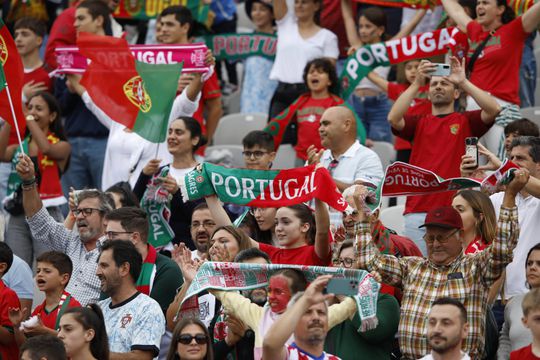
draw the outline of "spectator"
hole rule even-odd
[[[137,198],[133,192],[128,182],[123,181],[115,184],[108,188],[105,192],[111,195],[114,201],[115,205],[115,210],[123,207],[139,207],[139,202]]]
[[[21,355],[20,360],[68,360],[65,347],[62,341],[55,336],[51,335],[41,335],[30,338],[20,348]]]
[[[3,275],[2,281],[4,281],[5,285],[15,291],[20,301],[21,309],[27,309],[27,311],[23,311],[23,318],[27,318],[32,308],[34,293],[34,282],[32,270],[27,263],[17,256],[13,254],[13,262],[9,270]]]
[[[64,343],[67,355],[71,359],[98,359],[109,360],[109,345],[102,311],[97,304],[91,304],[86,307],[69,308],[60,319],[60,325],[57,337]]]
[[[540,289],[536,289],[529,292],[525,297],[522,304],[523,314],[522,323],[530,330],[533,339],[531,344],[518,350],[514,351],[510,354],[510,360],[533,360],[540,357],[540,331],[538,323],[538,318],[540,315]]]
[[[339,57],[338,41],[336,35],[326,29],[320,27],[319,22],[322,0],[307,0],[300,3],[295,3],[294,10],[288,7],[292,5],[285,0],[277,0],[273,2],[274,15],[277,23],[277,32],[278,38],[275,61],[269,79],[278,81],[278,86],[272,98],[269,111],[269,119],[273,118],[286,108],[297,98],[307,90],[302,80],[302,72],[309,60],[323,57],[335,60]],[[291,130],[286,132],[283,143],[294,143],[296,129],[291,126]]]
[[[186,318],[181,320],[175,328],[171,345],[166,360],[214,360],[213,347],[211,341],[210,335],[207,328],[200,320],[192,318]]]
[[[351,97],[348,101],[354,108],[357,115],[362,121],[367,133],[366,145],[371,147],[374,141],[384,141],[392,143],[393,141],[390,127],[386,120],[390,108],[390,104],[386,95],[369,78],[365,78],[360,81]],[[353,52],[362,46],[375,44],[386,40],[386,34],[387,20],[384,11],[378,7],[370,7],[362,11],[358,20],[358,27],[354,19],[351,0],[341,0],[341,9],[349,43],[351,48],[348,52]],[[426,10],[420,9],[412,20],[397,34],[391,39],[398,39],[409,35],[426,14]],[[385,81],[390,71],[390,66],[379,66],[373,71]]]
[[[368,224],[361,218],[361,222],[357,223],[359,265],[367,270],[379,272],[384,282],[403,288],[403,295],[399,333],[400,348],[405,359],[416,359],[428,353],[428,344],[423,336],[426,332],[425,319],[434,301],[442,294],[462,301],[467,311],[470,330],[464,344],[465,351],[474,359],[481,359],[484,351],[485,317],[487,306],[488,288],[501,274],[512,258],[512,251],[516,245],[519,227],[515,205],[515,197],[528,181],[528,174],[526,170],[519,170],[516,174],[516,178],[507,186],[501,207],[496,237],[490,247],[479,253],[472,255],[463,255],[463,224],[459,213],[451,207],[441,207],[430,210],[425,220],[426,232],[424,238],[427,244],[428,254],[427,259],[419,257],[396,258],[395,256],[381,254],[371,241]],[[362,205],[361,198],[354,196],[359,209]],[[360,218],[364,214],[359,212]]]
[[[24,217],[24,211],[21,200],[23,189],[37,182],[39,196],[48,212],[56,221],[62,221],[62,215],[59,206],[67,202],[62,192],[60,176],[67,168],[70,157],[71,147],[64,136],[59,105],[55,98],[48,92],[38,92],[28,100],[27,132],[22,145],[23,151],[32,158],[37,166],[36,171],[37,179],[31,184],[26,184],[20,179],[15,170],[21,149],[18,144],[5,146],[10,129],[9,125],[4,126],[1,133],[0,153],[3,160],[12,162],[12,170],[8,180],[8,186],[7,195],[12,197],[6,208],[11,215],[7,225],[6,241],[16,254],[32,266],[34,259],[47,249],[32,235]]]
[[[366,358],[375,359],[386,359],[390,358],[393,344],[398,327],[399,321],[399,305],[397,300],[393,296],[380,292],[377,301],[377,314],[378,324],[376,328],[368,331],[360,331],[361,327],[361,322],[359,314],[355,313],[352,318],[348,318],[343,322],[330,329],[325,340],[325,344],[324,348],[326,352],[334,354],[344,360],[350,360],[357,359],[359,354]],[[337,256],[337,261],[333,265],[337,267],[356,268],[353,241],[347,240],[341,244]],[[335,296],[328,302],[331,304],[335,303],[339,300]]]
[[[212,0],[210,4],[210,9],[214,12],[215,16],[212,23],[211,29],[213,33],[217,34],[236,33],[237,21],[237,6],[235,0]],[[230,92],[233,92],[238,87],[238,75],[236,69],[236,62],[232,62],[227,60],[218,63],[216,69],[216,73],[221,83],[221,88],[230,88]],[[227,72],[227,81],[226,83],[224,77],[221,73],[222,64],[224,64]]]
[[[427,61],[422,61],[418,68],[415,81],[395,102],[388,116],[389,121],[395,134],[409,140],[414,140],[410,163],[414,165],[434,172],[444,178],[459,177],[461,157],[464,153],[464,142],[466,137],[475,136],[479,137],[487,131],[501,108],[493,98],[466,79],[464,69],[456,58],[452,58],[451,75],[447,77],[432,76],[429,82],[429,98],[432,104],[432,114],[411,116],[406,115],[410,105],[420,88],[425,85],[430,73],[435,69],[435,65]],[[426,254],[426,247],[421,239],[424,232],[417,228],[423,222],[426,212],[433,208],[451,204],[452,191],[440,194],[413,196],[407,198],[405,210],[405,234],[417,243],[418,247]],[[461,113],[454,112],[454,104],[459,95],[460,89],[470,94],[481,104],[483,110]],[[446,146],[434,146],[433,139],[437,139]]]
[[[7,360],[18,360],[19,350],[14,334],[14,326],[7,313],[12,309],[19,309],[21,305],[16,293],[13,290],[6,286],[2,278],[9,270],[13,262],[13,252],[6,243],[0,241],[0,358]]]
[[[244,62],[244,68],[243,83],[241,91],[240,108],[240,113],[255,113],[266,112],[270,107],[270,102],[273,94],[278,84],[276,80],[270,80],[269,77],[273,64],[273,60],[260,56],[250,56]],[[245,10],[247,15],[251,20],[255,26],[255,32],[270,35],[275,34],[274,26],[275,22],[273,12],[273,5],[271,0],[247,0],[245,3]]]
[[[325,302],[332,294],[324,295],[323,291],[331,278],[330,274],[316,278],[303,293],[297,294],[281,317],[277,319],[267,333],[263,343],[263,360],[292,359],[304,358],[309,359],[338,360],[339,358],[333,355],[325,353],[323,349],[325,339],[329,329],[328,308]],[[294,342],[287,345],[287,341],[293,334]]]
[[[190,44],[193,36],[194,20],[189,8],[179,5],[166,7],[160,14],[160,22],[161,26],[159,39],[163,44],[176,45],[174,44],[186,45]],[[219,121],[223,113],[221,102],[221,92],[216,74],[214,73],[203,83],[202,92],[198,108],[193,116],[200,123],[202,130],[202,134],[211,142]],[[181,91],[196,77],[201,76],[196,74],[182,74],[179,81],[179,91]],[[202,155],[205,153],[202,148],[197,154]]]
[[[506,360],[510,358],[510,353],[530,344],[533,340],[531,332],[525,326],[522,320],[523,315],[522,304],[527,293],[514,296],[509,300],[504,309],[504,323],[500,333],[499,344],[497,355],[497,359],[502,360]],[[540,242],[530,249],[527,255],[525,263],[525,269],[527,286],[532,290],[540,288]]]
[[[103,312],[110,348],[110,359],[151,359],[158,355],[161,338],[165,331],[165,319],[158,303],[146,295],[139,292],[136,287],[136,281],[139,277],[142,265],[142,257],[131,242],[123,241],[107,241],[103,246],[98,262],[97,275],[101,282],[101,290],[111,298],[100,301],[99,306]]]
[[[510,147],[512,142],[516,137],[523,136],[528,136],[539,137],[540,133],[538,125],[530,120],[525,118],[515,120],[508,124],[504,129],[505,143],[504,142],[506,154],[509,155],[510,151]]]
[[[73,267],[71,260],[66,254],[55,251],[50,251],[44,253],[37,258],[37,262],[36,283],[39,290],[45,292],[45,300],[33,310],[32,316],[36,318],[36,323],[32,325],[21,324],[23,317],[23,310],[19,309],[14,309],[10,310],[9,315],[10,319],[14,326],[14,332],[18,345],[22,344],[26,340],[26,336],[45,335],[44,334],[56,335],[59,327],[60,318],[68,308],[79,307],[82,305],[65,290],[66,286],[71,278]]]
[[[189,228],[191,221],[192,212],[197,203],[193,202],[184,203],[178,185],[184,175],[193,170],[198,163],[195,157],[195,152],[207,142],[203,135],[199,122],[193,118],[189,117],[179,117],[170,123],[167,138],[167,148],[173,158],[173,162],[160,167],[161,159],[153,159],[149,161],[143,169],[134,188],[134,192],[138,198],[142,200],[148,186],[154,178],[158,178],[162,183],[162,188],[166,190],[172,197],[170,207],[171,211],[169,223],[175,235],[172,241],[173,244],[185,243],[188,248],[194,250],[195,246],[190,236],[190,232]],[[166,176],[161,175],[166,172]]]
[[[468,70],[471,75],[471,82],[483,90],[492,94],[503,109],[495,120],[496,126],[487,134],[486,147],[500,157],[504,157],[504,143],[502,139],[502,128],[513,120],[521,118],[519,111],[520,100],[519,95],[519,76],[524,44],[530,33],[535,31],[540,21],[540,5],[533,6],[521,16],[515,18],[514,12],[505,0],[489,0],[479,3],[476,8],[477,16],[476,21],[470,18],[456,0],[445,0],[441,2],[449,15],[455,20],[459,29],[467,34],[470,45],[468,56]],[[467,109],[472,110],[484,107],[475,99],[469,97]]]
[[[195,245],[195,249],[190,251],[192,260],[202,260],[208,258],[208,250],[210,245],[211,235],[215,232],[216,224],[206,203],[200,203],[193,209],[190,228],[191,233],[191,237]]]
[[[469,329],[469,325],[467,321],[467,312],[463,304],[458,300],[448,297],[436,299],[433,303],[427,319],[427,336],[428,342],[431,348],[431,353],[423,357],[419,360],[470,360],[471,358],[467,354],[462,351],[462,345],[468,335]]]
[[[108,195],[97,190],[85,190],[77,195],[78,202],[77,207],[73,212],[78,228],[78,233],[65,228],[63,224],[56,222],[45,210],[36,188],[35,183],[34,165],[28,156],[22,155],[17,165],[17,172],[27,189],[23,193],[23,203],[27,221],[33,236],[37,241],[43,243],[48,249],[62,252],[69,256],[74,266],[74,277],[65,289],[85,305],[99,300],[99,280],[95,274],[99,252],[101,244],[100,239],[104,234],[105,228],[103,221],[105,214],[112,210],[114,206],[112,198]]]

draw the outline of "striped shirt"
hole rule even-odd
[[[484,349],[485,317],[488,305],[487,300],[490,285],[500,277],[506,265],[512,261],[513,250],[516,245],[519,232],[518,215],[516,207],[510,209],[501,207],[496,237],[492,244],[479,253],[467,255],[461,254],[449,265],[436,265],[428,259],[419,257],[409,257],[397,258],[391,255],[382,255],[372,242],[368,224],[360,224],[356,249],[361,268],[366,268],[370,271],[377,271],[381,274],[383,282],[403,289],[403,296],[401,308],[401,317],[398,331],[401,350],[405,359],[419,359],[430,351],[426,338],[427,328],[426,320],[433,302],[439,297],[449,297],[460,300],[467,310],[469,327],[468,335],[462,347],[474,360],[483,358]]]
[[[97,247],[90,251],[85,248],[77,232],[66,229],[62,223],[58,223],[52,218],[43,206],[33,217],[27,219],[32,235],[36,241],[40,242],[49,248],[49,250],[53,250],[62,252],[69,256],[73,264],[73,271],[66,290],[84,306],[91,303],[95,303],[99,300],[100,294],[100,282],[96,274],[98,257],[100,253],[100,241],[97,242]]]

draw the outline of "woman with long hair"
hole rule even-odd
[[[214,360],[213,347],[210,335],[207,328],[199,319],[191,318],[183,318],[176,326],[172,336],[172,340],[166,360]]]
[[[58,221],[62,221],[63,217],[59,206],[68,202],[63,194],[60,179],[68,164],[71,148],[64,135],[61,120],[60,107],[55,97],[47,92],[38,92],[29,98],[26,121],[27,129],[22,144],[25,154],[29,155],[36,166],[36,179],[28,184],[23,183],[15,171],[15,167],[21,152],[19,144],[8,145],[8,141],[11,127],[6,123],[0,132],[0,160],[12,163],[12,172],[9,176],[7,194],[8,200],[5,204],[5,208],[11,215],[7,227],[6,242],[12,249],[15,254],[23,259],[31,266],[34,258],[47,250],[44,245],[34,240],[32,236],[24,215],[24,210],[22,206],[22,189],[36,185],[45,209]]]
[[[60,319],[58,336],[64,343],[68,357],[72,360],[109,360],[109,345],[102,311],[97,304],[91,304],[86,307],[76,307],[67,309]]]

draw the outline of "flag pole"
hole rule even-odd
[[[158,157],[160,143],[157,143],[155,157],[153,158],[157,159]]]
[[[14,122],[15,127],[18,140],[21,153],[25,155],[24,149],[23,149],[21,136],[14,108],[13,103],[8,85],[7,80],[5,83],[5,90],[6,90],[10,108]]]

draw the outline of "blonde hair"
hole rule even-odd
[[[522,308],[524,316],[526,317],[531,311],[540,310],[540,288],[535,288],[528,292],[525,296],[522,302]]]

